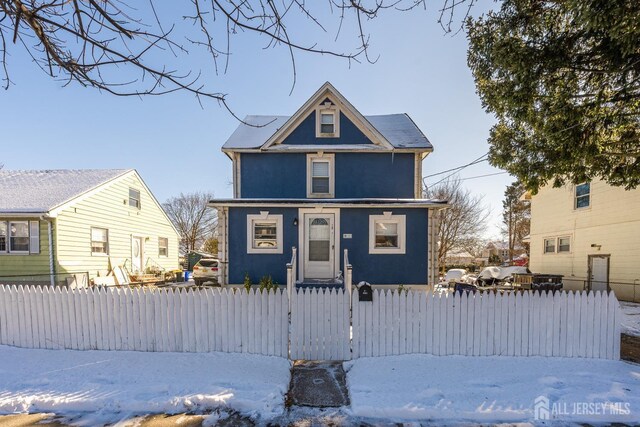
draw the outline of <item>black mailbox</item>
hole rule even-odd
[[[373,298],[372,289],[370,284],[366,282],[361,282],[358,287],[359,301],[362,302],[372,302]]]

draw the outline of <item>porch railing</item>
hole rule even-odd
[[[348,253],[348,249],[344,249],[344,269],[345,271],[344,276],[344,280],[345,290],[348,294],[350,303],[351,303],[352,293],[352,266],[349,261]]]
[[[297,279],[297,250],[295,246],[292,249],[292,257],[290,262],[286,264],[287,272],[287,291],[289,303],[289,310],[291,307],[291,299],[292,293],[295,288]]]

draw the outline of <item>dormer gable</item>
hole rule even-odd
[[[277,150],[285,148],[281,146],[295,146],[301,148],[305,146],[312,148],[316,146],[356,146],[365,145],[385,151],[392,151],[394,147],[379,131],[328,82],[327,82],[291,117],[267,140],[261,148],[263,150]]]

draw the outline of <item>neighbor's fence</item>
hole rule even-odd
[[[554,294],[525,292],[500,295],[489,293],[436,295],[417,291],[373,291],[373,302],[359,302],[357,289],[353,294],[351,310],[348,294],[342,290],[297,290],[292,293],[289,321],[289,299],[285,291],[267,292],[224,289],[160,290],[117,288],[71,289],[64,287],[16,286],[0,285],[0,343],[28,348],[203,352],[218,351],[272,355],[291,358],[345,360],[361,357],[415,353],[478,356],[500,355],[511,356],[551,356],[620,359],[620,308],[614,293],[558,292]]]
[[[501,294],[486,293],[452,294],[441,296],[420,292],[397,292],[374,290],[373,302],[358,302],[357,291],[354,295],[352,320],[353,330],[353,358],[418,353],[441,355],[490,356],[545,356],[620,359],[620,308],[614,293],[572,292],[541,293],[533,292]]]
[[[18,286],[0,286],[0,344],[31,348],[91,350],[114,350],[204,352],[215,351],[252,353],[288,357],[288,301],[285,292],[265,293],[213,289],[177,291],[113,288],[69,289],[62,287]]]

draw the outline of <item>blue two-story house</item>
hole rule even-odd
[[[422,199],[422,161],[433,149],[431,143],[406,114],[364,116],[345,99],[330,83],[326,83],[292,116],[247,116],[221,149],[233,162],[234,199],[211,200],[210,206],[218,209],[220,271],[222,284],[242,284],[247,273],[254,284],[262,277],[270,275],[278,284],[286,284],[286,264],[292,260],[292,248],[297,248],[297,283],[340,283],[344,269],[344,250],[347,249],[354,282],[366,281],[374,285],[428,285],[436,282],[437,211],[446,207],[446,202]]]

